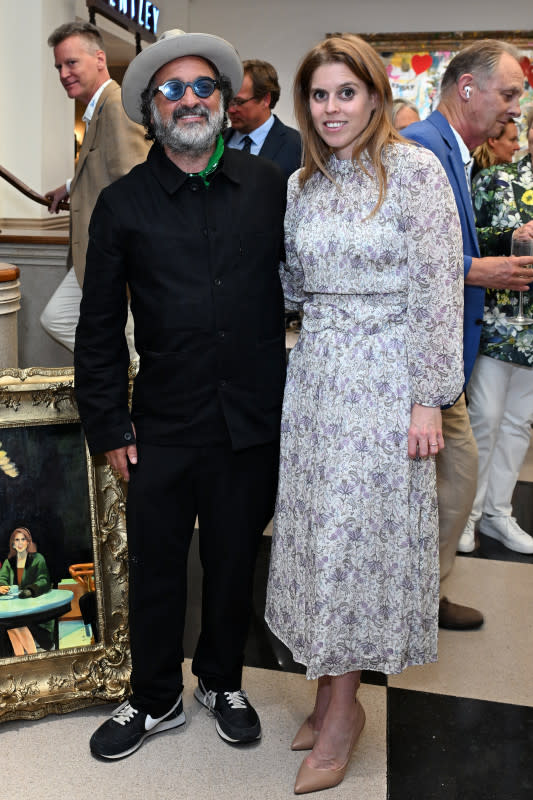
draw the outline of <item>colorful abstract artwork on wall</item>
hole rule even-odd
[[[438,106],[441,79],[448,64],[455,54],[466,45],[484,38],[492,38],[506,41],[516,46],[521,55],[520,62],[524,76],[524,93],[520,101],[523,121],[528,110],[533,107],[533,31],[483,31],[467,32],[442,32],[378,34],[361,34],[363,38],[373,45],[385,62],[391,85],[394,98],[405,98],[416,105],[423,120]],[[522,124],[520,144],[525,148],[526,144],[525,130]]]

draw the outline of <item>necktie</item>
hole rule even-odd
[[[247,135],[241,140],[243,143],[242,151],[245,152],[250,153],[251,147],[253,141],[250,136]]]

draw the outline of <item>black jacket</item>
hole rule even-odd
[[[157,144],[152,147],[146,162],[102,191],[92,217],[81,308],[75,348],[75,382],[78,407],[92,453],[118,448],[134,441],[128,405],[128,353],[124,332],[127,310],[125,286],[129,284],[140,368],[134,386],[131,418],[136,425],[137,437],[153,444],[195,446],[221,443],[230,439],[234,450],[275,440],[279,432],[285,365],[283,298],[277,267],[283,254],[283,221],[285,206],[285,181],[278,168],[266,161],[228,148],[207,188],[199,177],[189,177],[175,166]]]
[[[287,179],[295,171],[300,168],[301,164],[302,150],[301,138],[299,132],[295,129],[285,125],[274,114],[274,123],[267,136],[259,153],[260,156],[276,163],[284,173]],[[227,143],[234,132],[231,128],[225,131],[224,138]]]

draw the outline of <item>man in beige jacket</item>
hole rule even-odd
[[[87,107],[83,117],[86,129],[73,179],[46,194],[52,201],[49,209],[50,213],[57,213],[59,202],[70,196],[70,246],[67,264],[69,271],[41,314],[41,324],[50,335],[72,351],[79,312],[87,246],[89,221],[100,191],[146,158],[149,147],[142,127],[130,121],[122,107],[120,86],[109,76],[102,38],[97,28],[90,23],[75,22],[62,25],[49,36],[48,43],[54,50],[55,67],[58,71],[60,81],[70,98],[78,100]]]

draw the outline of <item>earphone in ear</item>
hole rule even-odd
[[[470,86],[466,86],[465,89],[465,93],[466,99],[470,99],[471,91],[471,90]]]

